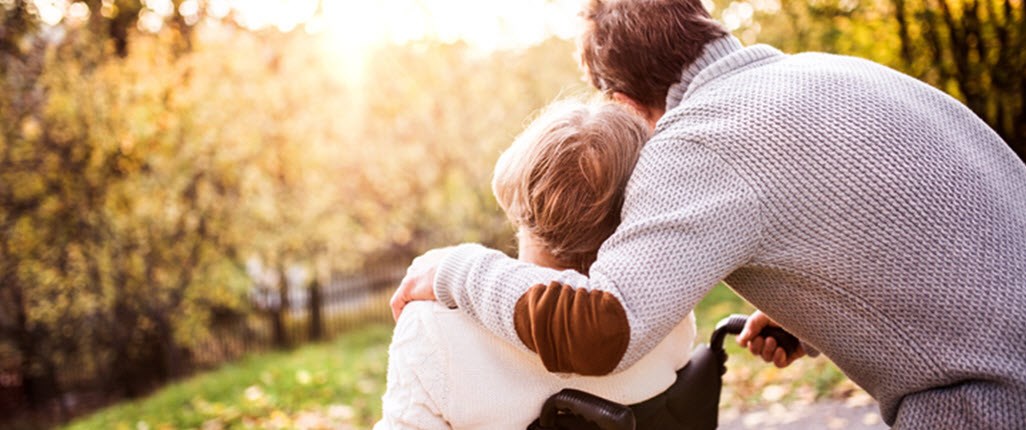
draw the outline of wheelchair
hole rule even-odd
[[[610,401],[588,393],[572,389],[565,389],[547,399],[538,418],[529,426],[527,430],[648,430],[679,429],[696,430],[715,429],[718,424],[718,410],[727,355],[722,344],[728,334],[739,335],[748,319],[746,315],[732,315],[719,322],[711,336],[709,345],[700,345],[694,351],[688,364],[677,372],[676,380],[666,391],[646,401],[632,405],[625,405]],[[775,338],[779,346],[785,349],[789,355],[799,347],[799,339],[779,327],[767,327],[760,332],[761,336]]]

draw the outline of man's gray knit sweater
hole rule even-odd
[[[667,112],[641,156],[627,190],[621,227],[603,246],[589,276],[534,267],[475,244],[454,248],[438,268],[434,292],[441,302],[462,308],[493,332],[522,347],[528,339],[543,339],[557,345],[526,344],[532,351],[559,350],[551,354],[582,354],[589,348],[561,348],[575,324],[593,324],[573,311],[527,309],[542,301],[524,299],[532,289],[555,282],[572,291],[611,295],[624,309],[630,336],[616,370],[623,370],[653,348],[719,280],[724,280],[747,300],[835,362],[853,380],[878,400],[885,422],[903,428],[1026,428],[1026,167],[990,128],[956,100],[907,76],[871,62],[848,57],[814,53],[787,55],[763,44],[744,48],[731,36],[707,44],[703,55],[683,72],[681,82],[670,89]],[[542,321],[546,315],[571,316],[570,321]],[[562,300],[552,306],[574,307],[574,300]]]

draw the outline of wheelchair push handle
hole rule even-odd
[[[748,318],[746,315],[735,314],[720,321],[713,333],[710,342],[710,347],[714,350],[719,351],[723,351],[723,343],[727,334],[739,335],[743,330]],[[767,326],[760,331],[759,335],[763,337],[770,337],[774,338],[778,346],[784,349],[788,356],[794,354],[800,345],[800,340],[796,337],[782,328],[779,327]]]
[[[685,368],[678,371],[678,383],[685,380],[690,390],[705,390],[698,396],[680,392],[673,394],[675,402],[686,401],[694,411],[707,411],[693,417],[695,428],[715,428],[717,407],[721,386],[720,376],[726,371],[725,364],[727,357],[723,347],[724,340],[728,334],[740,334],[749,318],[744,315],[733,315],[720,321],[712,335],[709,347],[699,346],[691,361]],[[533,430],[578,429],[624,430],[634,430],[637,425],[635,411],[631,406],[627,406],[573,389],[565,389],[550,397],[544,404],[540,416],[528,429]],[[794,353],[800,345],[800,340],[780,327],[766,327],[760,332],[761,336],[774,338],[779,346],[785,349],[789,355]],[[653,417],[644,402],[633,407],[642,409],[642,420],[647,420],[646,428],[651,427]],[[696,399],[713,399],[709,409],[700,409]],[[656,398],[666,402],[668,394],[664,393]],[[665,409],[666,405],[661,402],[659,408]]]
[[[540,429],[556,429],[560,428],[557,422],[560,411],[570,412],[596,425],[601,430],[635,430],[635,418],[630,407],[604,399],[588,393],[572,389],[563,389],[563,390],[549,398],[543,406],[538,423]]]

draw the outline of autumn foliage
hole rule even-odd
[[[160,32],[144,32],[137,23],[148,2],[128,0],[79,2],[90,12],[85,19],[44,26],[30,1],[0,0],[0,381],[16,381],[0,388],[0,412],[49,404],[63,393],[89,389],[112,395],[138,395],[196,368],[198,350],[226,325],[262,317],[251,298],[254,282],[247,268],[255,262],[272,269],[305,268],[314,279],[388,263],[399,264],[432,247],[472,240],[510,251],[513,236],[489,191],[493,162],[536,110],[563,94],[589,94],[573,58],[574,42],[558,39],[516,50],[482,51],[467,44],[426,40],[380,47],[357,59],[334,52],[329,42],[301,30],[249,29],[226,17],[182,16],[179,0]],[[768,42],[788,52],[819,50],[865,57],[904,71],[963,100],[1021,155],[1026,154],[1026,6],[1022,0],[812,0],[706,1],[728,28],[747,43]],[[287,281],[273,285],[287,298]]]

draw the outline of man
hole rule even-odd
[[[822,54],[786,55],[766,45],[744,47],[712,21],[698,0],[593,1],[583,13],[589,24],[581,37],[581,60],[593,84],[614,99],[633,107],[656,128],[628,184],[620,228],[604,243],[588,276],[539,268],[474,244],[432,251],[415,260],[392,302],[396,315],[409,300],[435,300],[463,310],[493,332],[538,354],[550,371],[607,373],[624,369],[655,346],[720,279],[762,311],[743,339],[750,341],[769,317],[826,355],[879,402],[884,421],[898,428],[1012,428],[1026,425],[1026,191],[1026,167],[992,130],[956,100],[907,76],[865,60]],[[752,347],[783,366],[793,357],[782,357],[772,344]]]

